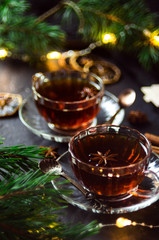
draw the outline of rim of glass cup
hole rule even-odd
[[[90,131],[94,129],[101,128],[106,128],[104,129],[112,128],[127,129],[125,130],[131,131],[137,134],[143,139],[144,139],[147,145],[146,150],[147,148],[147,151],[145,157],[140,161],[136,163],[131,164],[126,166],[119,167],[115,167],[97,166],[93,166],[94,169],[101,169],[105,171],[116,170],[122,170],[127,169],[136,168],[136,166],[141,165],[147,158],[148,160],[150,156],[152,151],[150,142],[149,141],[142,133],[135,129],[125,126],[112,125],[108,125],[104,124],[106,125],[96,125],[98,126],[88,128],[79,132],[72,137],[69,142],[68,146],[68,150],[72,158],[76,159],[76,161],[77,161],[83,165],[88,167],[91,168],[92,168],[92,165],[88,163],[86,163],[82,161],[78,158],[75,155],[73,151],[73,142],[75,138],[80,138],[80,135],[84,134],[84,132],[86,132]]]
[[[98,85],[100,86],[100,89],[98,93],[92,97],[88,98],[90,99],[85,99],[77,101],[63,101],[53,100],[43,96],[39,93],[37,91],[35,85],[37,81],[48,79],[47,74],[51,72],[44,73],[38,72],[40,73],[35,73],[32,78],[32,90],[35,95],[40,98],[45,100],[47,102],[54,104],[65,104],[65,107],[68,107],[74,105],[78,105],[84,103],[89,103],[93,102],[100,97],[101,98],[103,96],[104,92],[104,85],[103,81],[100,77],[93,73],[88,73],[80,71],[70,70],[60,70],[55,72],[56,74],[59,73],[64,73],[64,72],[69,74],[72,73],[77,73],[92,77],[98,81]]]

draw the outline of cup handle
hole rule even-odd
[[[137,188],[133,190],[130,190],[129,193],[134,196],[139,197],[146,198],[150,198],[154,196],[159,193],[159,178],[157,174],[152,171],[145,171],[144,174],[145,172],[145,177],[149,178],[150,181],[151,179],[151,185],[154,186],[150,188],[152,189],[144,189],[142,188],[141,190],[140,186]]]

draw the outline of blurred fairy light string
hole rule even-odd
[[[102,37],[102,39],[93,43],[90,43],[88,47],[84,49],[78,51],[74,51],[70,52],[71,55],[82,56],[86,55],[91,53],[95,48],[100,47],[105,44],[110,44],[114,45],[117,44],[117,39],[115,34],[113,33],[105,33]],[[143,35],[147,38],[146,43],[147,45],[148,43],[154,46],[159,47],[159,30],[153,31],[155,32],[151,32],[147,29],[144,29],[143,31]],[[50,51],[52,52],[48,52],[45,57],[43,55],[41,59],[58,59],[60,58],[62,54],[60,52],[54,51]],[[11,52],[6,49],[0,49],[0,59],[6,59],[4,58],[9,57],[12,55]],[[24,56],[22,56],[22,60],[24,60]],[[28,59],[29,61],[29,58]]]
[[[159,30],[157,30],[151,33],[148,29],[145,29],[143,32],[143,33],[147,38],[149,43],[154,46],[159,47]]]
[[[105,34],[104,34],[102,39],[101,41],[97,41],[93,43],[90,43],[88,47],[85,49],[84,49],[77,51],[72,51],[70,50],[68,54],[71,56],[71,55],[82,56],[89,54],[93,51],[92,50],[103,45],[103,44],[107,44],[110,43],[115,44],[117,39],[116,40],[115,34],[111,33],[107,33]],[[54,52],[51,52],[47,53],[46,58],[49,59],[58,59],[60,58],[62,54],[52,51]],[[64,55],[66,55],[65,51],[63,54]]]
[[[150,225],[143,222],[144,223],[139,223],[123,217],[119,217],[116,221],[115,223],[109,224],[105,224],[99,223],[99,227],[102,228],[111,226],[115,226],[119,228],[123,228],[127,226],[140,226],[149,228],[153,229],[154,228],[159,228],[159,225],[151,225],[150,223]]]
[[[137,32],[142,33],[141,34],[141,40],[139,44],[140,45],[159,47],[159,29],[158,29],[154,31],[150,31],[144,27],[142,27],[142,24],[129,23],[125,20],[125,16],[122,20],[122,17],[118,16],[116,15],[118,15],[116,11],[112,11],[112,13],[108,11],[108,13],[104,11],[100,8],[91,8],[87,7],[84,5],[73,2],[75,1],[67,0],[63,0],[61,1],[60,1],[47,11],[45,12],[37,18],[36,23],[36,24],[40,23],[44,21],[51,16],[52,16],[64,8],[68,8],[71,13],[70,9],[71,10],[77,15],[78,19],[78,32],[83,33],[84,33],[85,21],[85,13],[87,12],[92,13],[98,17],[101,17],[101,19],[105,19],[109,21],[109,24],[113,23],[118,23],[119,27],[120,25],[121,27],[116,35],[114,31],[114,33],[105,33],[101,40],[91,44],[88,48],[83,51],[82,50],[78,52],[79,56],[81,56],[89,53],[96,47],[100,46],[104,44],[110,44],[115,45],[119,44],[124,41],[120,41],[120,37],[124,39],[127,33],[132,30],[136,32],[132,32],[133,36]],[[30,54],[21,54],[21,56],[20,56],[13,51],[11,55],[12,55],[13,58],[17,58],[22,60],[25,61],[31,61]],[[0,54],[0,59],[4,59],[6,57],[11,57],[7,55]],[[158,53],[153,53],[153,49],[150,49],[150,55],[154,56],[155,59],[155,54],[157,55]],[[127,3],[123,8],[127,9]],[[76,52],[72,53],[77,55],[77,50]],[[54,59],[53,55],[51,58],[48,59]],[[45,56],[45,59],[47,59],[47,56]],[[102,33],[104,29],[103,27],[102,31]],[[131,13],[130,11],[130,15],[132,15]],[[93,48],[90,47],[93,46]]]
[[[113,33],[107,33],[103,35],[102,41],[104,44],[113,43],[111,44],[116,44],[117,39],[116,38],[115,34]]]
[[[90,43],[88,47],[84,49],[77,51],[71,51],[71,49],[69,53],[71,57],[71,55],[74,55],[79,56],[83,56],[91,53],[95,48],[100,47],[104,44],[110,44],[114,45],[117,44],[117,39],[115,34],[113,33],[106,33],[102,36],[102,40],[97,41],[93,43]],[[143,33],[147,38],[149,43],[154,46],[159,47],[159,38],[158,33],[159,35],[159,30],[157,30],[151,33],[149,30],[145,29],[143,32]],[[47,60],[48,59],[57,59],[61,57],[61,54],[58,55],[58,53],[56,54],[51,54],[54,52],[51,52],[46,55]],[[65,54],[65,53],[66,52],[62,53]]]
[[[134,227],[138,226],[145,227],[152,229],[155,228],[159,228],[159,225],[150,225],[143,223],[138,223],[134,221],[132,221],[129,219],[121,217],[119,217],[116,221],[115,223],[111,223],[105,224],[100,223],[98,224],[98,228],[101,229],[107,227],[114,227],[123,228],[128,226],[132,226]],[[46,227],[50,228],[54,228],[55,227],[55,223],[54,224],[50,224],[50,225]],[[41,231],[34,229],[34,230],[36,233],[40,233]],[[54,239],[61,240],[58,237],[54,237],[50,239]],[[42,231],[46,231],[46,229],[42,227],[41,229]],[[33,230],[29,230],[28,231],[29,233],[33,233]]]
[[[91,53],[95,48],[100,47],[104,44],[110,44],[114,45],[117,44],[117,39],[115,34],[113,33],[106,33],[102,36],[102,40],[97,41],[93,43],[90,43],[88,47],[85,49],[80,50],[75,52],[74,51],[70,52],[70,55],[83,56]],[[148,40],[148,41],[151,45],[159,47],[159,38],[158,33],[159,35],[159,30],[157,30],[151,33],[149,30],[145,29],[143,32],[144,36],[146,36]],[[50,56],[49,53],[46,55],[49,56]],[[51,59],[50,57],[49,59]]]

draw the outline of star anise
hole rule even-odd
[[[45,156],[46,158],[50,156],[54,158],[55,160],[59,155],[57,151],[57,148],[50,147],[43,151],[45,154]],[[41,148],[46,148],[42,146],[41,146]]]
[[[107,161],[118,161],[114,158],[118,155],[116,154],[110,154],[110,149],[108,150],[103,154],[99,151],[96,152],[98,153],[91,153],[90,155],[90,159],[93,161],[98,161],[98,165],[101,165],[103,162],[105,166],[107,165]]]
[[[81,98],[85,99],[86,98],[90,98],[94,96],[95,94],[93,90],[94,89],[92,89],[88,87],[84,87],[82,91],[80,92],[81,96]]]
[[[43,152],[45,157],[44,158],[44,159],[40,161],[39,166],[40,169],[45,173],[49,171],[53,167],[57,164],[57,160],[60,155],[59,153],[58,155],[57,148],[49,147],[46,148],[42,146],[39,147],[44,148],[45,148]]]

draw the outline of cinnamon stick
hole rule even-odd
[[[147,133],[144,134],[151,143],[153,145],[159,146],[159,136],[153,134]]]
[[[158,146],[154,146],[152,145],[151,147],[153,152],[157,153],[158,155],[159,153],[159,147]]]

